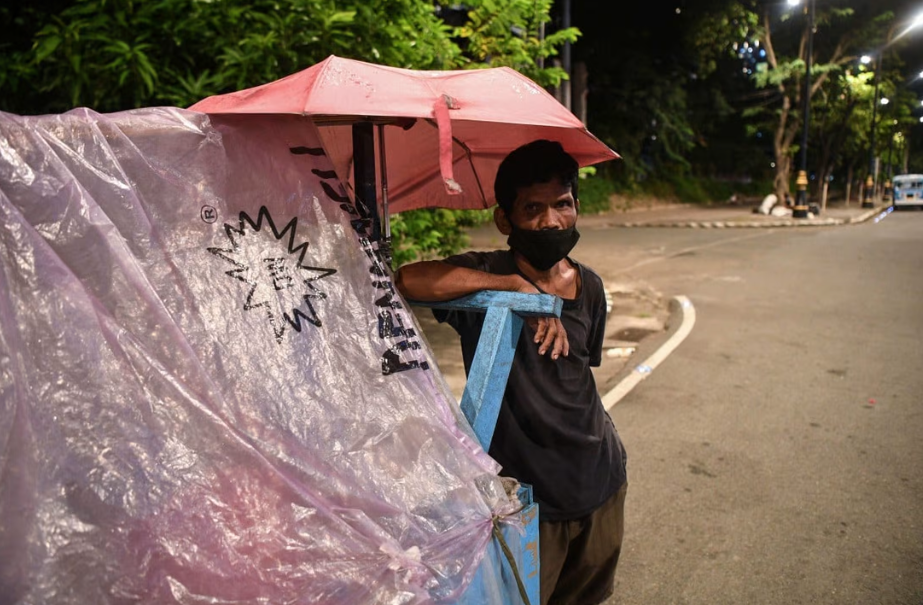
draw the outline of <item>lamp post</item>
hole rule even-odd
[[[892,128],[889,139],[888,149],[887,170],[884,191],[884,199],[888,201],[893,201],[893,174],[892,153],[894,144],[894,140],[898,135],[897,130],[898,120],[894,119],[892,123]]]
[[[875,66],[874,71],[875,83],[872,118],[870,127],[869,166],[862,206],[864,208],[870,208],[874,207],[874,203],[873,199],[875,184],[875,156],[876,134],[877,109],[879,102],[879,97],[881,77],[881,57],[883,51],[879,51],[875,57]]]
[[[796,179],[797,195],[793,212],[793,218],[808,218],[807,185],[808,187],[807,164],[808,136],[809,129],[810,109],[811,75],[813,48],[813,41],[815,22],[815,0],[808,0],[805,10],[808,16],[808,32],[805,63],[805,84],[803,98],[803,127],[801,148],[800,169]],[[789,6],[798,6],[802,0],[788,0]]]

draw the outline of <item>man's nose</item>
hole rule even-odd
[[[563,228],[563,222],[559,213],[554,208],[547,208],[540,216],[538,226],[539,230],[557,230]]]

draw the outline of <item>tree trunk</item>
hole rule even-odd
[[[777,155],[776,168],[773,185],[774,191],[780,202],[784,202],[790,191],[791,158],[786,155]]]
[[[848,165],[846,182],[845,199],[845,206],[848,208],[850,204],[851,189],[853,180],[853,175],[854,161]]]
[[[809,90],[803,92],[803,81],[801,76],[795,76],[788,87],[784,82],[777,84],[777,89],[783,100],[773,141],[776,164],[774,180],[774,189],[777,196],[783,201],[790,192],[790,178],[792,161],[791,148],[802,121],[798,116],[792,113],[792,106],[801,106],[803,97],[807,96],[808,102],[827,80],[830,71],[821,70],[812,82]],[[763,12],[764,45],[767,61],[771,69],[777,69],[779,65],[772,41],[771,12],[767,6]],[[829,59],[829,63],[838,64],[847,60],[844,56],[845,43],[842,38],[836,45]],[[806,20],[801,37],[798,56],[806,61],[809,28]],[[816,67],[821,65],[818,61],[812,61]]]
[[[585,62],[577,62],[574,66],[574,70],[572,90],[573,98],[573,114],[585,125],[587,125],[587,107],[588,85],[588,72]]]
[[[832,171],[833,167],[833,162],[831,156],[830,145],[825,143],[822,148],[821,160],[819,163],[817,174],[817,182],[821,188],[823,196],[822,203],[825,207],[826,199],[826,194],[829,175]]]
[[[780,201],[785,201],[791,192],[790,183],[794,158],[792,157],[791,148],[797,133],[798,122],[787,122],[783,119],[780,123],[781,132],[777,132],[776,157],[776,172],[774,180],[774,189]],[[782,107],[787,114],[787,107],[790,100],[786,97]]]
[[[563,82],[553,88],[552,94],[559,103],[564,104]],[[554,58],[552,63],[554,67],[559,68],[563,68],[560,59]]]
[[[788,96],[783,94],[779,120],[774,137],[775,172],[774,179],[774,191],[780,202],[784,202],[790,189],[791,158],[789,152],[790,144],[786,144],[786,130],[791,107],[791,101]]]

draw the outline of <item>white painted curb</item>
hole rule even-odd
[[[696,317],[695,309],[690,300],[685,296],[680,295],[673,298],[678,302],[682,318],[680,326],[658,349],[643,362],[635,367],[630,374],[623,379],[602,398],[602,404],[607,411],[613,407],[638,384],[650,375],[653,370],[674,351],[689,334],[694,326]]]

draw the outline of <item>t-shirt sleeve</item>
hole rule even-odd
[[[601,366],[602,353],[607,317],[607,308],[602,281],[596,274],[588,271],[587,283],[592,286],[592,296],[587,298],[590,303],[589,311],[591,315],[591,329],[589,335],[588,349],[589,353],[589,364],[594,367]]]

